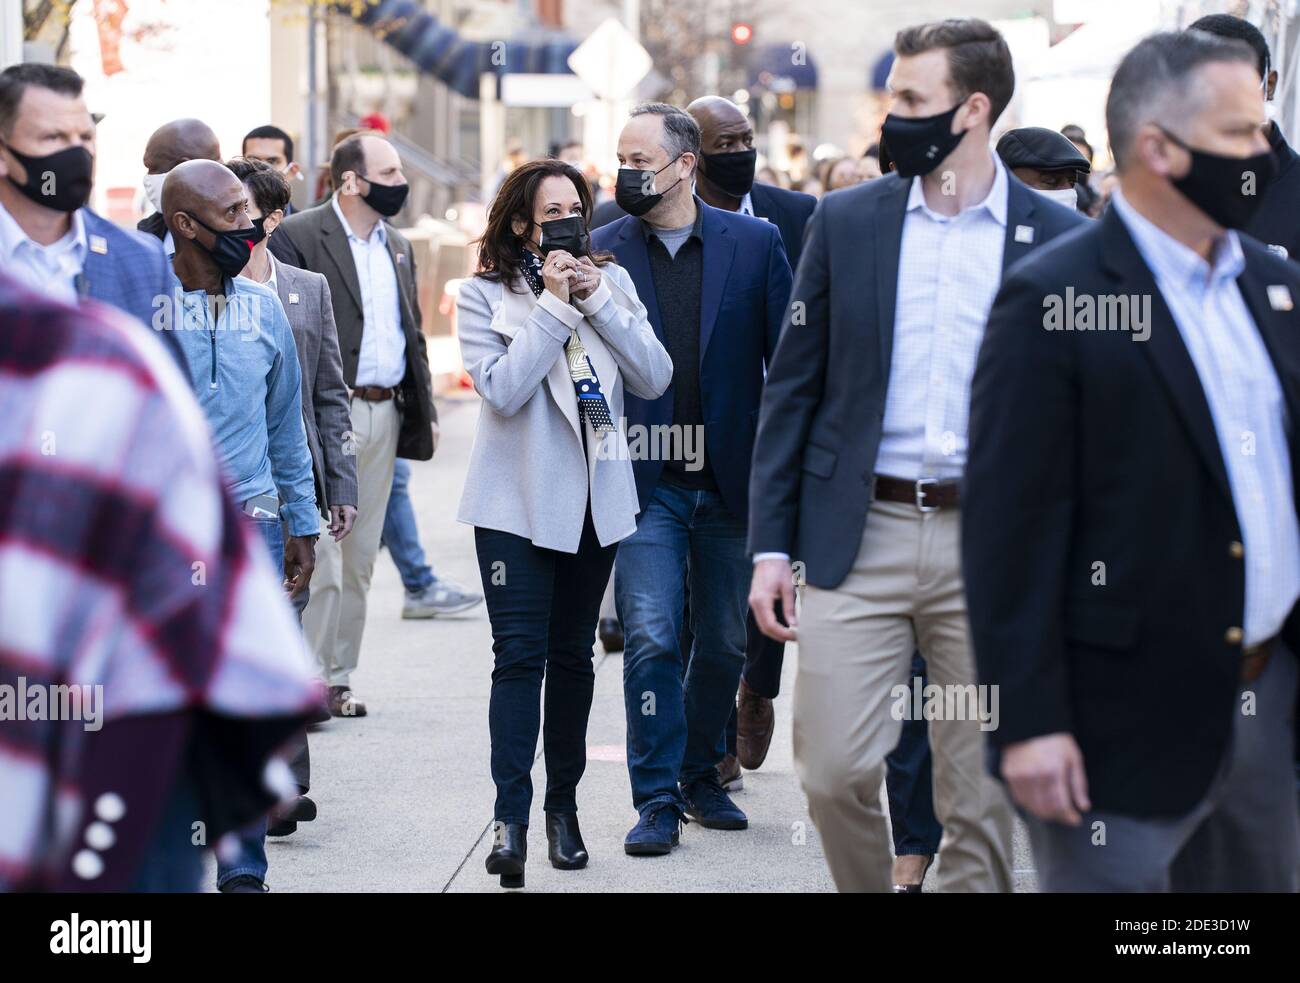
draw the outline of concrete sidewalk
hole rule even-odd
[[[325,892],[394,891],[497,892],[498,881],[484,872],[495,793],[490,777],[487,711],[492,659],[489,624],[482,605],[457,618],[402,622],[402,586],[390,558],[382,551],[376,565],[360,667],[352,683],[370,711],[366,719],[334,720],[312,735],[313,788],[320,816],[290,837],[268,841],[271,890]],[[630,858],[622,852],[622,839],[635,820],[625,762],[621,656],[605,656],[597,643],[595,695],[588,734],[589,762],[578,794],[583,833],[592,859],[585,871],[557,872],[548,864],[540,801],[545,780],[539,745],[526,891],[826,891],[834,889],[792,765],[790,709],[795,653],[790,649],[781,698],[776,701],[777,732],[763,770],[745,775],[745,788],[735,799],[751,819],[748,831],[720,832],[687,825],[680,848],[665,858]],[[476,397],[441,402],[442,442],[434,461],[413,464],[411,491],[425,548],[438,576],[481,590],[471,528],[454,521],[479,408]],[[1023,837],[1017,837],[1017,867],[1028,867]],[[1032,876],[1018,875],[1018,889],[1032,889]]]

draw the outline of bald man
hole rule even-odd
[[[337,717],[364,717],[367,706],[351,692],[350,677],[358,665],[371,574],[380,541],[397,458],[430,460],[436,447],[437,424],[419,306],[414,258],[410,242],[386,221],[399,213],[409,190],[398,153],[384,137],[368,132],[351,135],[335,145],[329,169],[335,192],[324,203],[287,217],[269,241],[270,252],[284,263],[323,274],[329,283],[350,406],[357,476],[357,516],[350,536],[338,543],[327,537],[322,541],[310,602],[304,614],[304,630],[327,678],[330,711]]]
[[[187,118],[173,121],[156,129],[147,142],[143,158],[146,174],[143,183],[146,195],[155,211],[136,224],[139,230],[150,234],[163,241],[166,252],[170,255],[174,252],[174,246],[162,214],[162,190],[167,174],[180,163],[190,160],[221,161],[218,139],[213,130],[199,119]]]
[[[231,497],[265,542],[292,598],[307,590],[314,566],[314,545],[320,530],[310,455],[302,419],[300,367],[291,328],[275,292],[240,275],[261,235],[249,218],[246,190],[235,174],[219,162],[191,160],[172,167],[162,189],[162,212],[176,247],[174,265],[182,290],[172,308],[177,336],[185,349],[195,393],[208,419]],[[218,863],[218,888],[227,893],[263,891],[267,868],[264,821],[240,834],[238,857]],[[268,596],[265,604],[284,604],[282,597]]]

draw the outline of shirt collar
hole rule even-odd
[[[1006,227],[1007,221],[1009,184],[1005,168],[996,154],[990,154],[995,170],[994,180],[987,195],[982,201],[963,210],[958,215],[985,209],[1000,225]],[[906,208],[909,212],[920,207],[932,218],[938,221],[947,221],[959,216],[946,216],[933,211],[925,201],[922,178],[916,176],[912,181]]]
[[[0,207],[0,256],[12,263],[16,252],[25,241],[34,248],[61,252],[67,250],[76,258],[78,270],[84,268],[84,259],[87,249],[87,237],[84,220],[80,209],[73,212],[70,231],[54,243],[44,247],[40,246],[33,241],[1,204]]]
[[[702,200],[696,195],[692,195],[696,205],[696,216],[691,232],[688,237],[702,240],[702,227],[704,210],[706,206]],[[648,242],[651,237],[657,237],[659,230],[652,226],[643,219],[640,219],[644,238]]]
[[[738,211],[742,214],[752,216],[756,215],[754,209],[750,192],[746,192],[741,201]]]
[[[363,243],[376,241],[381,244],[386,244],[386,236],[385,223],[382,216],[376,223],[369,240],[362,239],[354,233],[338,203],[338,195],[336,191],[331,197],[331,205],[348,239],[359,243]]]
[[[1245,269],[1244,255],[1236,231],[1228,230],[1215,242],[1211,264],[1190,248],[1167,233],[1139,212],[1126,199],[1118,186],[1112,194],[1112,203],[1133,239],[1139,251],[1158,279],[1162,278],[1180,286],[1202,290],[1209,284],[1217,285],[1226,279],[1235,280]]]

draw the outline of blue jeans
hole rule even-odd
[[[422,591],[435,582],[436,576],[427,561],[420,542],[418,529],[409,496],[410,462],[400,457],[395,460],[394,474],[381,537],[381,544],[387,547],[407,592],[416,593]]]
[[[683,804],[678,786],[715,773],[718,746],[732,708],[745,657],[747,596],[752,566],[746,551],[746,525],[726,508],[718,492],[689,490],[660,481],[641,515],[636,532],[619,545],[615,577],[616,606],[625,633],[624,684],[627,725],[627,758],[635,808],[642,812],[656,802]],[[685,592],[689,583],[692,650],[684,660],[681,650]]]
[[[934,812],[931,755],[927,720],[903,720],[899,743],[886,759],[886,783],[895,855],[933,855],[937,853],[942,835],[942,827]],[[910,677],[920,677],[923,689],[927,683],[925,662],[918,650],[913,655]]]
[[[218,857],[217,880],[218,889],[237,876],[250,875],[264,882],[268,868],[268,863],[265,850],[266,818],[262,817],[236,834],[239,842],[238,854],[231,860],[224,862]],[[280,519],[250,519],[265,542],[272,559],[273,568],[277,573],[277,583],[282,579],[284,563],[284,538]]]

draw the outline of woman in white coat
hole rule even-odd
[[[619,541],[634,533],[639,508],[623,420],[623,388],[644,399],[657,398],[671,383],[672,363],[650,325],[628,274],[604,255],[591,255],[586,231],[593,207],[588,186],[580,173],[560,160],[534,160],[511,171],[494,199],[479,247],[479,272],[459,290],[457,324],[463,361],[483,402],[458,519],[473,525],[495,656],[489,712],[492,776],[497,789],[492,848],[485,865],[507,887],[522,887],[532,790],[530,776],[540,726],[542,685],[545,676],[546,829],[550,862],[559,869],[581,869],[589,859],[577,823],[576,788],[585,767],[586,730],[594,683],[593,644],[599,610]]]

